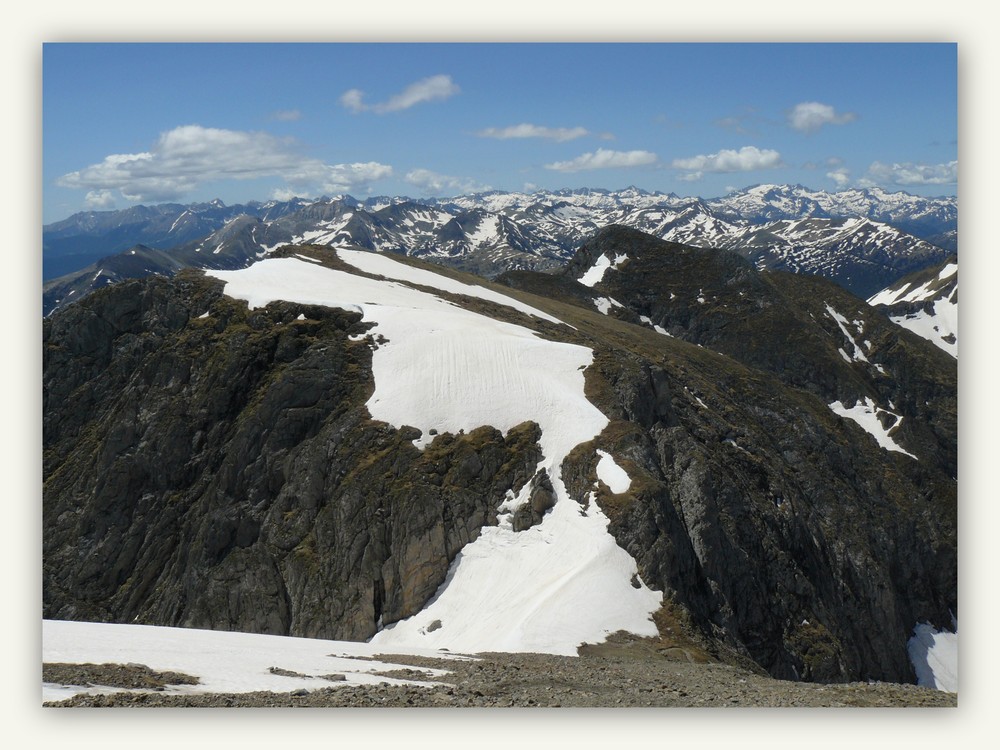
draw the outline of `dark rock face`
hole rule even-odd
[[[918,620],[948,627],[957,606],[957,420],[957,380],[954,360],[827,280],[778,273],[760,273],[735,253],[671,244],[624,227],[608,227],[585,244],[560,279],[509,273],[500,281],[592,310],[594,296],[606,295],[622,303],[610,316],[642,326],[641,315],[670,332],[672,337],[645,331],[592,342],[597,354],[588,374],[588,395],[613,421],[596,443],[622,460],[634,483],[624,497],[606,495],[594,484],[596,459],[589,445],[575,452],[563,475],[580,503],[594,490],[619,544],[637,559],[642,579],[682,607],[716,648],[745,654],[776,676],[817,680],[868,679],[913,680],[904,644]],[[854,423],[836,416],[827,405],[838,399],[849,406],[866,397],[894,412],[878,415],[899,426],[892,436],[918,459],[884,450]],[[592,289],[566,282],[583,274],[601,255],[629,257]]]
[[[511,520],[512,527],[515,532],[527,529],[542,522],[545,513],[555,505],[556,496],[550,480],[547,474],[543,469],[532,478],[528,501],[520,506],[513,512]]]
[[[957,476],[957,372],[955,359],[889,321],[885,315],[830,281],[821,278],[780,272],[757,272],[747,260],[728,251],[688,247],[664,241],[625,227],[613,226],[600,231],[585,244],[565,270],[565,277],[578,278],[603,254],[610,258],[623,254],[630,258],[617,269],[606,272],[595,293],[609,295],[625,306],[612,311],[621,318],[638,324],[643,316],[677,338],[724,354],[749,367],[774,374],[789,386],[812,393],[829,403],[840,401],[849,407],[865,397],[903,419],[895,439],[924,463],[933,463],[951,477]],[[566,278],[546,291],[566,299],[579,299],[562,293]]]
[[[176,283],[157,280],[117,285],[44,322],[44,617],[138,622],[347,639],[369,638],[377,627],[417,613],[443,581],[452,558],[488,524],[495,523],[497,508],[509,488],[521,488],[531,477],[540,458],[537,426],[528,423],[504,436],[488,426],[461,436],[441,435],[422,454],[410,443],[420,432],[411,428],[396,430],[370,419],[363,405],[373,388],[369,342],[351,342],[347,336],[365,332],[359,315],[335,309],[279,303],[254,311],[221,295],[221,283],[196,275],[182,275]]]
[[[762,377],[720,360],[663,365],[660,383],[649,377],[649,363],[620,350],[599,355],[587,378],[602,408],[613,420],[596,443],[616,456],[633,481],[625,495],[612,496],[596,482],[596,458],[590,446],[580,446],[563,469],[568,488],[582,504],[592,490],[611,521],[609,529],[620,545],[637,560],[642,580],[688,612],[717,655],[730,651],[747,656],[777,678],[827,681],[858,679],[914,681],[905,645],[918,619],[946,625],[957,606],[955,483],[927,469],[913,471],[914,460],[884,451],[871,451],[813,397],[789,398],[789,390],[771,377]],[[641,423],[630,416],[636,402],[665,405]]]

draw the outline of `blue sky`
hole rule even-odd
[[[391,44],[50,44],[43,48],[43,221],[48,224],[80,210],[122,208],[136,203],[187,202],[220,198],[227,203],[324,194],[442,196],[483,189],[524,190],[587,187],[616,189],[628,186],[711,198],[757,182],[792,183],[828,190],[872,185],[924,195],[955,195],[957,190],[957,47],[953,44],[727,44],[719,43]]]

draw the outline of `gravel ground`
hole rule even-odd
[[[317,678],[317,689],[284,694],[268,693],[179,695],[163,692],[165,684],[185,684],[185,676],[157,673],[138,665],[46,665],[46,680],[68,684],[91,684],[151,688],[154,692],[127,692],[99,695],[79,695],[65,701],[44,704],[52,706],[120,707],[513,707],[782,707],[789,706],[820,707],[852,706],[907,707],[957,706],[957,695],[915,686],[885,683],[816,684],[779,681],[735,666],[719,663],[692,663],[681,655],[666,654],[633,642],[585,650],[579,658],[532,654],[485,654],[477,661],[456,661],[392,655],[392,661],[413,666],[413,670],[397,670],[384,675],[440,682],[440,687],[428,688],[383,684],[335,686],[334,681]],[[434,680],[418,669],[425,666],[450,670],[450,675]],[[135,684],[146,680],[157,684]]]

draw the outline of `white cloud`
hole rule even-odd
[[[302,115],[301,111],[297,109],[293,109],[289,110],[279,110],[271,114],[272,119],[280,121],[297,121],[301,119]]]
[[[368,108],[363,102],[364,93],[358,89],[351,89],[344,92],[339,99],[340,104],[349,110],[353,113],[357,113],[363,111]]]
[[[318,192],[326,194],[336,194],[367,189],[372,182],[389,177],[393,172],[393,167],[376,162],[364,162],[345,164],[328,165],[316,160],[304,162],[297,167],[282,174],[285,180],[300,194],[314,194]]]
[[[270,197],[272,200],[283,201],[288,201],[298,196],[294,191],[287,188],[276,188],[271,192]]]
[[[782,165],[782,160],[779,152],[767,149],[761,150],[753,146],[745,146],[738,151],[734,150],[721,150],[717,153],[673,160],[671,167],[695,173],[707,172],[720,173],[738,172],[774,168]]]
[[[385,102],[369,105],[364,102],[364,92],[358,89],[351,89],[343,93],[338,102],[352,112],[372,111],[379,114],[383,114],[407,109],[420,103],[447,99],[461,91],[448,75],[437,75],[422,79],[410,85],[401,92],[392,96]]]
[[[491,186],[478,183],[473,180],[441,174],[425,169],[420,168],[409,171],[403,179],[426,193],[436,195],[469,193],[489,190]]]
[[[93,210],[112,209],[115,207],[115,199],[111,190],[104,189],[90,191],[86,194],[84,202],[85,208]]]
[[[858,118],[854,112],[837,113],[832,106],[816,102],[804,102],[796,105],[788,114],[788,123],[793,129],[808,133],[818,131],[822,126],[830,124],[845,124],[853,121]]]
[[[958,161],[952,161],[947,163],[934,165],[907,163],[900,163],[886,164],[879,162],[872,163],[868,170],[867,179],[877,184],[891,184],[904,186],[950,184],[958,183]]]
[[[556,162],[545,165],[546,169],[564,172],[574,172],[588,170],[610,168],[626,168],[654,164],[658,158],[656,154],[648,151],[635,150],[626,152],[602,149],[584,154],[570,161]]]
[[[680,175],[679,174],[678,179],[688,182],[692,182],[700,180],[703,176],[703,172],[699,171],[695,171]]]
[[[838,188],[844,188],[850,181],[850,171],[846,168],[840,168],[833,170],[826,173],[826,177],[834,181]]]
[[[500,139],[527,138],[541,138],[554,140],[560,142],[568,141],[588,135],[589,131],[582,127],[564,128],[553,128],[525,123],[501,128],[490,127],[480,131],[476,134],[480,137]]]
[[[149,152],[109,155],[101,162],[59,177],[56,183],[64,187],[88,189],[97,196],[102,191],[118,191],[130,201],[159,201],[177,199],[206,182],[230,179],[252,179],[275,176],[281,177],[303,195],[317,189],[326,192],[342,192],[364,186],[371,181],[392,175],[392,168],[375,162],[330,165],[301,155],[292,139],[276,137],[268,133],[227,130],[188,125],[162,133]]]

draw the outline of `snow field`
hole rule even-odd
[[[643,586],[636,590],[628,583],[638,571],[635,562],[607,532],[608,519],[593,500],[585,511],[566,496],[561,482],[555,483],[559,501],[539,525],[520,532],[511,530],[508,515],[499,526],[484,528],[479,538],[461,551],[436,597],[418,614],[390,626],[372,637],[371,644],[389,651],[419,645],[470,653],[492,651],[549,653],[575,656],[580,643],[603,641],[608,634],[624,629],[648,637],[658,633],[649,615],[661,605],[662,595]],[[436,620],[441,626],[430,630]]]
[[[891,321],[930,341],[953,357],[958,358],[958,321],[957,282],[946,295],[942,293],[941,284],[955,275],[958,270],[957,264],[949,263],[944,266],[935,278],[915,287],[908,283],[900,288],[890,287],[879,292],[868,299],[870,305],[890,305],[900,302],[918,303],[928,301],[938,294],[943,295],[933,301],[931,310],[920,310],[913,314],[889,316]],[[944,340],[953,337],[953,341]]]
[[[522,532],[513,532],[508,514],[460,552],[440,590],[423,611],[378,633],[371,642],[385,648],[437,647],[460,651],[530,651],[573,655],[580,643],[601,641],[618,629],[649,636],[657,633],[650,614],[660,606],[663,594],[630,585],[637,566],[607,532],[607,519],[593,501],[586,511],[568,496],[560,474],[563,460],[574,447],[599,435],[609,420],[584,397],[584,369],[592,363],[592,352],[585,347],[543,340],[532,331],[462,309],[435,296],[389,281],[378,281],[288,258],[264,260],[244,270],[208,273],[226,282],[226,294],[258,307],[278,299],[357,310],[389,341],[372,352],[375,390],[367,406],[373,417],[397,427],[410,424],[425,433],[414,443],[421,448],[431,441],[430,429],[455,433],[489,424],[504,432],[525,421],[534,420],[541,428],[542,463],[555,489],[556,504],[539,525]],[[364,271],[452,291],[495,294],[370,253],[338,251],[345,261]],[[521,488],[521,497],[509,499],[503,510],[526,499],[527,489]],[[611,469],[609,475],[616,484],[622,479]],[[520,304],[498,294],[503,304]]]
[[[921,311],[914,314],[902,316],[891,316],[889,320],[930,341],[953,357],[958,358],[958,305],[951,301],[950,297],[935,300],[932,312]],[[949,342],[944,339],[948,336],[954,336],[956,340]]]
[[[958,264],[949,263],[944,266],[935,278],[930,280],[919,286],[911,288],[911,284],[898,288],[890,287],[879,292],[868,299],[868,303],[872,305],[891,305],[897,302],[917,302],[925,300],[934,293],[934,289],[943,281],[957,273]]]
[[[379,683],[429,685],[436,684],[378,676],[372,673],[403,667],[390,661],[372,660],[381,651],[371,644],[233,632],[137,625],[42,620],[42,663],[142,664],[156,671],[172,671],[198,677],[201,683],[167,688],[163,692],[178,694],[267,691],[288,692],[303,688],[309,690],[348,685]],[[42,701],[63,700],[81,692],[112,692],[106,689],[42,684]],[[406,653],[439,658],[462,658],[428,649],[412,649]],[[298,677],[271,673],[271,667],[308,676]],[[444,675],[447,671],[420,668],[428,677]],[[321,680],[321,676],[342,673],[344,681]]]
[[[405,281],[451,293],[471,296],[510,307],[524,313],[558,324],[563,321],[517,300],[484,287],[464,283],[445,276],[398,262],[387,256],[363,251],[341,249],[336,252],[342,260],[364,272],[399,281]]]

